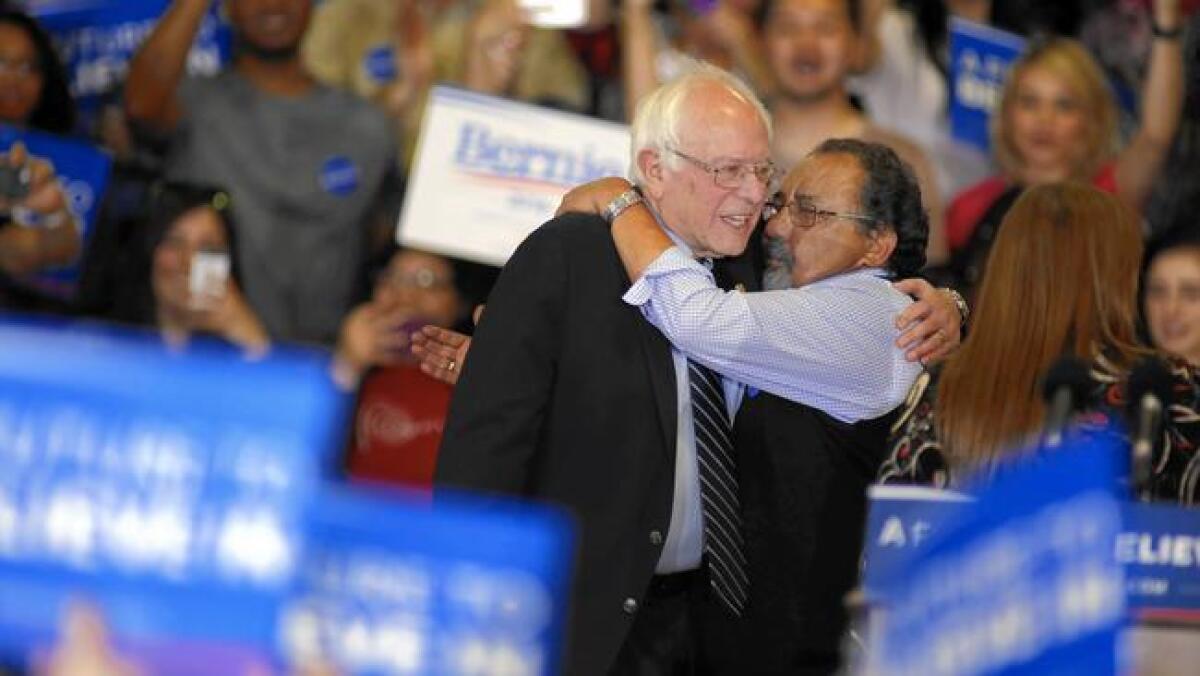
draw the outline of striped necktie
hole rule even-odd
[[[718,599],[736,616],[741,616],[748,594],[747,564],[744,553],[739,496],[731,428],[720,378],[705,366],[688,360],[692,404],[703,513],[705,550],[710,583]]]

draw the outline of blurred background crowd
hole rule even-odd
[[[281,341],[319,346],[334,352],[339,383],[359,394],[346,464],[352,476],[428,486],[450,388],[423,374],[408,357],[409,335],[425,323],[470,331],[470,309],[486,299],[495,269],[395,245],[395,231],[429,89],[439,83],[624,123],[643,95],[699,58],[741,75],[768,105],[775,127],[772,152],[777,166],[787,169],[828,137],[854,137],[887,143],[915,168],[931,219],[928,277],[972,297],[1005,214],[1027,187],[1067,180],[1084,181],[1112,194],[1142,217],[1142,340],[1200,365],[1200,49],[1191,2],[1172,0],[590,0],[587,24],[567,31],[534,27],[514,0],[173,0],[138,48],[125,73],[96,103],[81,107],[72,95],[63,52],[38,21],[39,1],[0,3],[0,123],[91,143],[112,157],[112,175],[87,238],[52,166],[16,144],[0,156],[0,312],[43,313],[130,323],[155,329],[173,346],[200,334],[260,352]],[[951,90],[947,38],[951,17],[960,17],[1026,37],[1028,47],[1009,72],[991,123],[991,155],[955,140],[947,117]],[[188,74],[188,51],[214,10],[233,28],[232,60],[212,75]],[[77,289],[57,294],[35,281],[41,271],[75,261],[81,266]]]

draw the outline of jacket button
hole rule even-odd
[[[664,540],[662,533],[658,530],[652,530],[649,534],[649,540],[652,545],[661,545]]]
[[[623,601],[622,608],[625,613],[631,615],[637,612],[638,606],[638,602],[633,598],[628,598]]]

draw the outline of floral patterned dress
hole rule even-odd
[[[1167,407],[1167,422],[1164,426],[1163,442],[1153,463],[1150,491],[1153,501],[1177,502],[1182,505],[1200,505],[1200,418],[1200,370],[1179,359],[1167,359],[1167,365],[1173,377],[1172,398]],[[957,488],[962,478],[952,471],[937,435],[934,412],[938,375],[937,371],[923,373],[915,383],[889,438],[889,455],[881,467],[877,478],[880,483],[897,484],[922,484],[942,488]],[[1087,407],[1073,419],[1073,434],[1097,436],[1112,433],[1112,423],[1123,418],[1127,374],[1122,373],[1101,357],[1092,363],[1091,374],[1096,384]]]

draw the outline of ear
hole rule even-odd
[[[644,148],[637,153],[636,158],[637,165],[645,180],[645,184],[641,186],[646,196],[655,202],[661,200],[665,187],[665,173],[667,169],[664,163],[660,152],[651,148]]]
[[[860,264],[864,267],[884,267],[893,254],[898,243],[898,237],[894,229],[890,226],[886,226],[868,235],[869,243],[867,251],[860,260]]]

